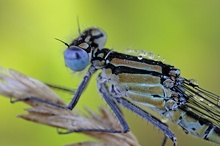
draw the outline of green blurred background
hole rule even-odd
[[[220,4],[219,0],[159,0],[153,1],[145,0],[141,1],[124,0],[120,1],[116,0],[53,0],[55,1],[43,0],[34,1],[28,0],[0,0],[0,66],[7,68],[12,68],[45,82],[67,86],[75,89],[83,76],[78,74],[73,74],[64,66],[63,53],[65,46],[53,38],[58,38],[69,43],[77,36],[77,15],[79,18],[81,30],[91,26],[97,26],[105,30],[108,35],[107,47],[121,52],[125,52],[126,48],[133,48],[139,50],[144,49],[159,54],[168,61],[165,63],[171,63],[180,69],[183,77],[197,79],[202,87],[215,93],[220,94],[219,86],[220,76],[220,68],[219,64],[220,58]],[[0,97],[0,146],[36,146],[40,145],[44,146],[48,145],[59,146],[65,144],[91,139],[85,136],[78,134],[58,135],[56,129],[46,126],[36,124],[16,118],[17,114],[24,113],[23,108],[29,107],[22,103],[10,104],[8,98]],[[142,145],[159,146],[162,140],[163,134],[150,124],[128,111],[123,109],[126,118],[132,130],[138,138]],[[98,105],[107,105],[101,100],[96,87],[95,75],[89,86],[82,96],[77,108],[82,109],[84,105],[91,108],[95,111]],[[171,124],[171,128],[177,135],[179,146],[189,145],[212,146],[213,144],[186,134],[177,125]],[[64,100],[68,102],[72,96],[64,96]],[[168,139],[167,146],[172,144]]]

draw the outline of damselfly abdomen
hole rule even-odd
[[[166,137],[170,138],[176,146],[177,145],[175,135],[167,126],[158,119],[137,106],[139,104],[149,107],[168,119],[182,127],[185,132],[212,142],[220,143],[220,117],[219,96],[212,93],[201,88],[191,80],[188,80],[180,76],[180,70],[162,62],[119,53],[109,49],[103,48],[106,40],[106,35],[100,28],[89,28],[80,34],[70,45],[66,44],[68,47],[64,53],[65,62],[67,67],[74,71],[80,71],[85,69],[90,64],[91,64],[68,107],[63,107],[60,105],[44,101],[47,103],[62,108],[73,109],[77,103],[89,80],[92,74],[98,70],[102,70],[97,79],[98,90],[115,114],[123,128],[122,130],[118,129],[77,129],[68,132],[92,131],[95,132],[105,132],[120,133],[129,131],[129,128],[118,107],[117,104],[120,104],[150,122],[164,133]],[[20,100],[34,99],[41,102],[45,102],[37,97],[28,97]]]

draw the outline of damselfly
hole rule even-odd
[[[26,97],[18,100],[35,100],[42,102],[61,108],[72,110],[76,105],[81,95],[88,83],[91,77],[97,70],[101,70],[101,72],[98,76],[97,81],[98,89],[100,93],[112,110],[118,119],[122,127],[122,129],[78,129],[66,132],[80,132],[85,131],[100,132],[123,133],[129,131],[129,127],[124,119],[120,110],[117,105],[121,105],[145,119],[163,132],[165,136],[173,141],[173,146],[177,145],[175,134],[169,129],[167,125],[162,122],[157,118],[134,104],[141,104],[154,110],[164,117],[177,124],[182,127],[185,132],[212,142],[220,143],[220,98],[219,96],[201,88],[192,80],[186,79],[180,76],[180,70],[170,65],[157,61],[119,53],[104,47],[106,40],[106,34],[100,28],[89,28],[82,32],[70,45],[65,43],[68,48],[65,50],[64,55],[65,63],[67,67],[74,71],[82,71],[90,64],[89,68],[78,88],[76,91],[72,100],[66,108],[60,105],[43,100],[38,97]],[[165,138],[162,145],[165,145]]]

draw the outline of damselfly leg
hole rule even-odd
[[[60,90],[61,91],[68,92],[72,94],[76,94],[75,93],[76,90],[69,88],[58,85],[48,84],[50,83],[45,83],[46,85],[53,89]]]
[[[173,145],[175,146],[177,145],[176,138],[175,134],[170,130],[166,124],[161,122],[159,119],[147,112],[142,109],[129,101],[122,97],[114,97],[109,94],[109,90],[106,84],[106,82],[103,82],[101,78],[101,73],[97,79],[99,91],[102,95],[102,96],[111,108],[115,114],[117,118],[125,131],[126,129],[124,128],[129,128],[127,125],[126,121],[124,119],[121,114],[117,114],[115,105],[111,102],[111,99],[122,105],[126,108],[135,113],[149,122],[159,129],[163,132],[165,137],[163,139],[162,146],[165,146],[167,137],[173,141]]]
[[[169,129],[167,125],[163,123],[158,119],[142,109],[130,102],[124,98],[117,98],[117,101],[122,105],[128,109],[135,113],[149,122],[155,126],[162,131],[165,135],[167,137],[173,141],[173,145],[175,146],[177,145],[176,138],[175,134]],[[164,146],[166,142],[165,137],[164,139],[164,143],[163,141],[162,146]]]
[[[44,100],[38,97],[32,97],[34,96],[26,97],[14,100],[11,99],[11,103],[14,103],[20,101],[34,100],[44,103],[60,108],[72,110],[74,108],[78,101],[83,91],[87,85],[91,76],[96,70],[92,65],[88,70],[88,71],[85,75],[83,79],[75,93],[72,99],[72,100],[68,106],[66,107],[60,105],[46,100]],[[66,91],[68,90],[67,88]]]

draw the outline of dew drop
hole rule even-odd
[[[140,60],[144,59],[143,58],[143,56],[142,55],[138,55],[137,59],[138,58]]]
[[[160,54],[156,55],[154,59],[155,61],[159,61],[161,56],[159,55]]]
[[[192,95],[195,100],[199,101],[198,96],[195,94]]]
[[[210,103],[208,103],[208,106],[213,107],[214,105]]]
[[[132,51],[136,54],[138,54],[138,50],[134,50]]]
[[[198,96],[194,94],[193,96],[195,100],[199,102],[203,102],[205,100],[203,98]]]
[[[129,53],[127,54],[131,53],[131,49],[129,47],[127,50],[126,48],[126,53]]]
[[[161,119],[161,122],[166,123],[170,120],[169,119],[164,117]]]
[[[147,56],[147,52],[143,50],[140,50],[139,55],[146,56]]]
[[[162,62],[165,62],[165,58],[164,59],[163,57]]]
[[[152,52],[148,52],[147,55],[149,59],[153,59],[154,57],[154,53]]]
[[[199,99],[202,103],[204,100],[201,96]]]
[[[194,85],[198,86],[199,85],[196,79],[189,79],[189,82]]]

